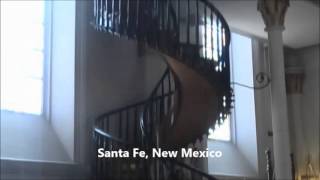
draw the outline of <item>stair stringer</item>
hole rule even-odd
[[[174,122],[170,125],[171,114],[166,115],[159,125],[159,146],[162,148],[174,149],[184,147],[198,139],[201,139],[203,135],[208,133],[209,127],[214,126],[215,120],[218,116],[218,100],[217,91],[213,85],[197,72],[178,60],[168,56],[162,53],[158,52],[161,56],[163,56],[169,67],[176,76],[175,83],[179,85],[179,102],[174,103],[173,109],[170,113],[175,113]]]

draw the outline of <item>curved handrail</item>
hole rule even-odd
[[[220,12],[208,0],[104,0],[93,0],[94,12],[94,20],[92,24],[97,30],[111,33],[117,36],[124,37],[135,40],[174,58],[189,66],[200,74],[212,84],[216,87],[218,99],[218,117],[217,121],[222,121],[223,114],[230,113],[232,92],[230,85],[230,65],[229,60],[230,30],[226,21]],[[152,121],[147,122],[148,115],[152,114],[153,108],[156,102],[160,99],[160,113],[163,117],[164,101],[165,96],[172,97],[175,91],[170,90],[167,94],[163,93],[157,94],[157,91],[163,89],[164,77],[170,75],[171,70],[167,70],[164,76],[157,84],[151,95],[147,100],[108,112],[99,116],[96,120],[94,130],[95,135],[120,143],[124,142],[129,143],[128,133],[124,135],[121,129],[124,127],[128,129],[130,117],[134,117],[134,131],[141,128],[141,124],[137,122],[143,122],[142,125],[149,126],[149,131],[152,131],[153,126],[148,125],[156,122]],[[111,131],[106,131],[106,124],[108,125],[111,116],[118,116],[114,122],[118,123],[117,135],[113,135]],[[191,1],[195,4],[196,9],[193,13],[190,6]],[[208,179],[213,179],[208,174],[203,175]],[[191,171],[197,172],[196,169],[185,167]],[[141,143],[134,139],[134,144]],[[125,117],[126,124],[121,123]],[[141,129],[140,133],[143,134],[145,130]],[[183,4],[187,7],[182,9]]]
[[[94,128],[94,133],[98,133],[96,134],[102,136],[105,138],[110,139],[110,140],[120,144],[133,146],[133,144],[129,143],[126,141],[113,136],[113,135],[107,133],[103,130],[101,128],[95,127]]]
[[[141,131],[145,134],[144,139],[152,146],[155,144],[151,144],[153,136],[154,129],[159,125],[161,120],[171,111],[173,107],[179,103],[179,89],[176,80],[176,76],[172,70],[168,67],[165,71],[160,79],[152,91],[148,99],[149,99],[144,108],[143,113],[143,117],[141,120],[141,124],[148,125],[148,128],[141,127]],[[159,106],[159,110],[154,110],[155,106]],[[178,98],[177,102],[173,100],[171,100],[177,98]],[[158,104],[157,98],[161,102]]]
[[[213,180],[217,180],[216,178],[192,166],[183,162],[173,159],[155,158],[148,160],[151,161],[158,161],[172,173],[176,173],[174,171],[178,168],[182,168],[185,170],[189,171],[191,175],[194,174],[201,176],[201,179]],[[104,147],[105,146],[108,148],[106,144],[110,144],[114,145],[118,144],[118,146],[123,147],[127,149],[130,147],[136,147],[135,145],[127,142],[121,139],[116,138],[109,134],[98,128],[94,128],[94,136],[98,139],[108,139],[107,143],[106,142],[102,143]],[[109,148],[110,149],[104,149],[107,150],[113,150],[113,146],[109,146]],[[97,171],[102,170],[100,171],[105,171],[107,169],[102,169],[98,168]],[[169,162],[172,168],[168,167],[167,166],[168,162]],[[150,164],[151,166],[155,166],[155,164]],[[136,162],[141,164],[141,161]],[[102,172],[102,175],[106,173]],[[97,179],[101,179],[98,176]],[[98,140],[98,144],[102,145],[100,144]],[[151,158],[151,154],[149,154],[150,156]],[[145,171],[144,174],[146,173]]]

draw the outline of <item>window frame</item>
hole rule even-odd
[[[45,26],[44,37],[44,64],[43,71],[44,69],[43,80],[43,90],[42,109],[41,116],[45,119],[49,121],[51,118],[51,85],[52,81],[51,77],[51,73],[52,47],[52,43],[53,33],[52,29],[53,23],[53,5],[52,1],[49,1],[43,0],[45,4],[44,15],[45,23],[44,28]]]

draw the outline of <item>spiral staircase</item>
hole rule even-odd
[[[93,129],[94,153],[99,147],[109,151],[114,150],[127,150],[131,152],[133,147],[138,147],[149,154],[152,148],[159,148],[169,150],[177,150],[202,138],[208,131],[209,127],[215,127],[215,123],[221,123],[229,113],[232,101],[232,92],[230,85],[229,45],[230,41],[230,31],[224,18],[214,6],[207,0],[92,0],[93,18],[92,25],[96,30],[130,40],[136,41],[140,49],[154,53],[161,57],[167,63],[167,68],[161,78],[156,80],[157,84],[146,100],[105,113],[96,118],[95,125]],[[146,159],[138,158],[98,158],[95,153],[93,159],[93,175],[95,179],[143,179],[147,180],[168,179],[176,180],[191,179],[216,179],[207,174],[178,158],[173,159],[153,158]]]

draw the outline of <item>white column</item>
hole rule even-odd
[[[287,104],[287,100],[285,82],[284,54],[283,51],[283,42],[282,33],[284,29],[284,18],[286,10],[289,5],[289,0],[258,0],[258,9],[261,13],[266,26],[265,30],[268,32],[269,51],[269,55],[271,75],[271,97],[272,123],[273,137],[274,167],[276,179],[283,180],[291,179],[290,142],[288,124]]]

